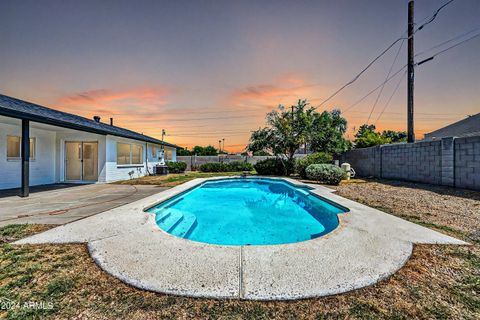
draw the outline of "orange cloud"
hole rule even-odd
[[[271,84],[262,84],[252,85],[237,89],[232,92],[229,98],[233,104],[240,107],[249,108],[260,109],[262,112],[276,108],[280,104],[294,104],[299,99],[306,99],[313,104],[317,103],[322,100],[318,98],[318,92],[321,88],[316,85],[308,84],[306,80],[302,75],[294,73],[290,73],[278,78]]]
[[[123,112],[131,113],[133,108],[136,112],[150,112],[166,104],[166,97],[171,93],[171,89],[164,87],[142,87],[123,90],[115,90],[101,89],[82,92],[70,95],[66,97],[61,97],[56,104],[60,109],[67,110],[73,110],[83,112],[93,111],[105,113],[109,113],[119,115]]]

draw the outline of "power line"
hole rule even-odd
[[[397,39],[392,43],[384,50],[377,56],[363,69],[351,80],[345,84],[324,100],[318,105],[315,109],[320,107],[330,100],[334,97],[344,89],[353,83],[377,61],[397,43],[402,40],[408,40],[411,36],[406,38],[403,34],[401,37]],[[415,33],[423,29],[427,25],[435,20],[439,12],[445,7],[449,4],[455,0],[451,0],[439,7],[430,18],[429,20],[424,23],[413,32]]]
[[[445,7],[454,1],[455,0],[450,0],[441,6],[437,9],[429,20],[421,25],[416,29],[414,33],[415,33],[420,30],[421,30],[427,25],[435,20],[439,12]]]
[[[444,45],[451,42],[464,37],[474,32],[479,31],[480,31],[480,26],[469,31],[458,35],[448,40],[447,40],[427,49],[416,54],[415,53],[415,57],[422,55],[434,49],[436,49],[443,46]]]
[[[326,102],[330,100],[334,97],[345,88],[353,83],[368,69],[377,61],[387,52],[397,43],[402,40],[404,40],[408,38],[401,37],[396,40],[391,44],[376,57],[359,73],[351,80],[344,85],[327,98],[319,104],[316,108],[318,108],[325,104]]]
[[[419,63],[416,64],[420,64],[423,62],[427,60],[430,60],[439,55],[442,54],[447,51],[456,47],[473,39],[480,36],[480,33],[479,33],[475,35],[474,35],[455,44],[440,51],[432,55],[431,57],[419,62]]]
[[[386,109],[391,101],[393,97],[397,91],[407,72],[405,71],[403,75],[399,80],[396,86],[388,100],[374,123],[375,124],[376,124],[384,113]]]
[[[382,85],[382,86],[371,109],[370,113],[367,120],[367,124],[369,123],[370,119],[375,108],[384,89],[386,82]],[[402,41],[393,61],[391,65],[387,74],[386,78],[387,80],[391,73],[399,55],[402,48],[405,40],[402,40]]]
[[[345,109],[343,112],[344,113],[348,112],[348,111],[360,103],[369,96],[377,90],[384,84],[388,82],[392,79],[407,67],[407,65],[404,65],[402,68],[397,71],[387,79],[381,83],[375,88],[365,95],[360,99]]]

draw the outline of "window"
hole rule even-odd
[[[117,165],[143,164],[143,146],[134,144],[117,143]]]
[[[7,136],[7,159],[12,160],[16,160],[21,158],[21,137],[17,136]],[[30,157],[29,157],[31,160],[35,159],[35,150],[36,152],[35,143],[35,138],[30,138]]]
[[[164,152],[164,159],[167,161],[172,161],[173,159],[173,153],[171,149],[165,149]]]
[[[152,158],[157,158],[157,147],[153,146],[152,146],[151,150],[151,154]]]
[[[132,146],[132,152],[131,163],[134,164],[143,164],[143,146],[142,146],[134,144]]]

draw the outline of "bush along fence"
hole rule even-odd
[[[430,141],[421,141],[409,144],[405,143],[385,145],[351,150],[336,158],[342,163],[346,162],[350,163],[356,172],[357,176],[364,177],[370,177],[418,182],[480,190],[480,136],[470,136],[472,137],[453,138],[453,137]]]
[[[186,171],[191,171],[193,167],[197,171],[202,164],[218,162],[219,163],[228,163],[236,161],[240,161],[249,163],[255,165],[259,161],[264,160],[270,158],[276,158],[273,156],[252,156],[232,155],[210,156],[177,156],[175,161],[185,162],[187,165]],[[295,155],[295,158],[301,158],[305,156],[304,154]]]

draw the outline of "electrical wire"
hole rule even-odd
[[[391,101],[393,97],[397,91],[401,83],[405,77],[407,73],[407,71],[405,71],[403,75],[399,80],[393,91],[391,95],[387,101],[383,109],[382,110],[374,123],[374,125],[376,124],[384,113]]]
[[[469,31],[458,35],[450,39],[440,43],[430,48],[415,54],[415,57],[422,55],[428,52],[443,46],[444,45],[451,42],[464,37],[474,32],[479,31],[480,31],[480,26]]]
[[[386,84],[386,81],[382,86],[380,90],[372,107],[366,123],[368,124],[373,113]],[[401,43],[399,48],[398,49],[394,59],[390,67],[386,77],[385,80],[389,78],[390,75],[397,60],[404,43],[405,40],[404,39]]]
[[[444,53],[445,52],[456,47],[473,39],[480,36],[480,33],[477,33],[479,34],[474,35],[455,44],[440,51],[434,54],[429,58],[424,60],[432,59],[437,56]]]
[[[320,107],[337,95],[337,94],[360,78],[360,76],[364,73],[377,61],[394,46],[397,42],[404,40],[408,40],[411,36],[406,38],[402,35],[401,37],[397,39],[392,43],[377,56],[364,68],[351,80],[345,84],[324,100],[318,105],[315,109]],[[441,10],[455,0],[451,0],[439,7],[429,19],[418,27],[414,32],[414,34],[423,29],[427,25],[434,21]]]
[[[360,103],[369,96],[377,90],[383,85],[388,82],[392,79],[407,67],[407,65],[404,65],[402,68],[397,71],[387,79],[381,83],[375,88],[365,95],[360,99],[345,109],[344,108],[343,113],[345,113]]]
[[[434,13],[429,20],[418,27],[414,32],[415,33],[418,31],[422,30],[424,27],[434,21],[441,10],[454,1],[455,0],[450,0],[438,8]]]

